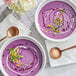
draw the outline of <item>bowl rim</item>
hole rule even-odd
[[[74,31],[71,33],[71,35],[69,35],[69,36],[62,39],[54,39],[47,36],[40,30],[40,26],[38,22],[38,15],[39,15],[40,10],[48,3],[50,2],[53,2],[53,1],[61,1],[61,0],[48,0],[47,2],[46,0],[42,1],[38,7],[35,14],[35,26],[40,35],[45,39],[49,40],[49,41],[53,41],[53,42],[62,42],[65,41],[71,38],[73,34],[75,32],[75,28]],[[73,6],[74,4],[70,0],[66,1],[66,0],[62,0],[62,2],[64,2],[70,5],[70,4],[74,11],[76,11],[73,7],[75,7],[75,6]],[[72,5],[71,4],[72,3]],[[73,6],[73,7],[72,6]]]
[[[36,75],[38,75],[44,70],[46,63],[46,56],[44,48],[42,46],[39,41],[38,41],[34,38],[30,36],[16,36],[6,41],[2,46],[0,50],[1,50],[0,57],[0,62],[1,66],[0,64],[0,69],[4,76],[9,76],[5,70],[2,64],[2,58],[3,52],[6,46],[10,43],[16,40],[21,39],[26,39],[31,41],[37,45],[39,47],[42,54],[42,58],[43,62],[42,60],[42,65],[40,69]]]

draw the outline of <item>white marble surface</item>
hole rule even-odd
[[[53,68],[50,67],[49,62],[48,55],[47,57],[47,64],[44,71],[40,76],[76,76],[76,64],[59,67]],[[25,24],[26,27],[27,25],[27,27],[31,29],[32,33],[30,35],[37,39],[37,40],[41,42],[41,43],[45,49],[46,54],[47,56],[47,51],[45,45],[44,39],[40,36],[38,32],[36,31],[34,23],[34,16],[36,9],[32,9],[34,10],[28,12],[22,16],[19,16],[14,13],[12,13],[16,18]],[[10,12],[11,14],[11,10],[8,10],[5,5],[4,6],[0,6],[0,23]],[[38,0],[38,5],[41,1],[42,0]],[[0,75],[1,76],[3,76],[1,72]],[[1,25],[0,24],[0,26],[1,26]],[[32,24],[32,27],[31,26]],[[30,27],[31,27],[31,28],[30,28]]]

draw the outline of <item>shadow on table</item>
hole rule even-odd
[[[0,15],[0,22],[3,21],[3,20],[8,14],[12,12],[12,11],[7,8],[9,7],[6,7],[2,13]]]
[[[4,76],[1,72],[0,70],[0,76]]]
[[[2,22],[7,15],[11,14],[17,18],[15,19],[18,19],[19,20],[21,16],[12,11],[13,10],[8,9],[8,7],[6,7],[2,13],[0,15],[0,24]]]

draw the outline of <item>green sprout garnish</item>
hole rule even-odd
[[[57,21],[60,19],[57,17],[56,20]]]
[[[54,25],[52,27],[52,32],[55,32],[59,34],[61,31],[61,21],[62,21],[58,16],[54,22]],[[56,28],[56,26],[57,26],[57,27]]]
[[[24,69],[25,70],[26,70],[25,66]]]
[[[59,34],[61,32],[60,29],[58,29],[55,31]]]
[[[21,55],[21,58],[23,58],[23,55]]]
[[[66,11],[64,9],[60,9],[62,13],[65,13]]]
[[[55,21],[54,20],[55,25],[58,25],[60,20],[61,19],[57,17]]]
[[[65,24],[63,23],[62,23],[63,25]]]
[[[11,48],[10,51],[10,61],[13,62],[18,63],[19,59],[24,57],[22,56],[24,55],[19,55],[17,49],[15,49]]]
[[[55,26],[54,27],[53,25],[52,30],[55,31]]]
[[[59,28],[61,28],[61,25],[59,23]]]
[[[56,26],[59,22],[57,20],[54,21],[54,22]]]

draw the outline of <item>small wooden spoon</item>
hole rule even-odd
[[[6,36],[0,40],[1,41],[8,37],[9,38],[10,38],[19,34],[19,32],[18,28],[13,26],[14,27],[10,27],[7,32],[7,36]]]
[[[63,52],[70,49],[75,48],[76,48],[76,44],[75,46],[70,47],[63,50],[61,50],[57,47],[55,47],[50,50],[50,54],[53,59],[57,59],[61,57],[62,53]]]

